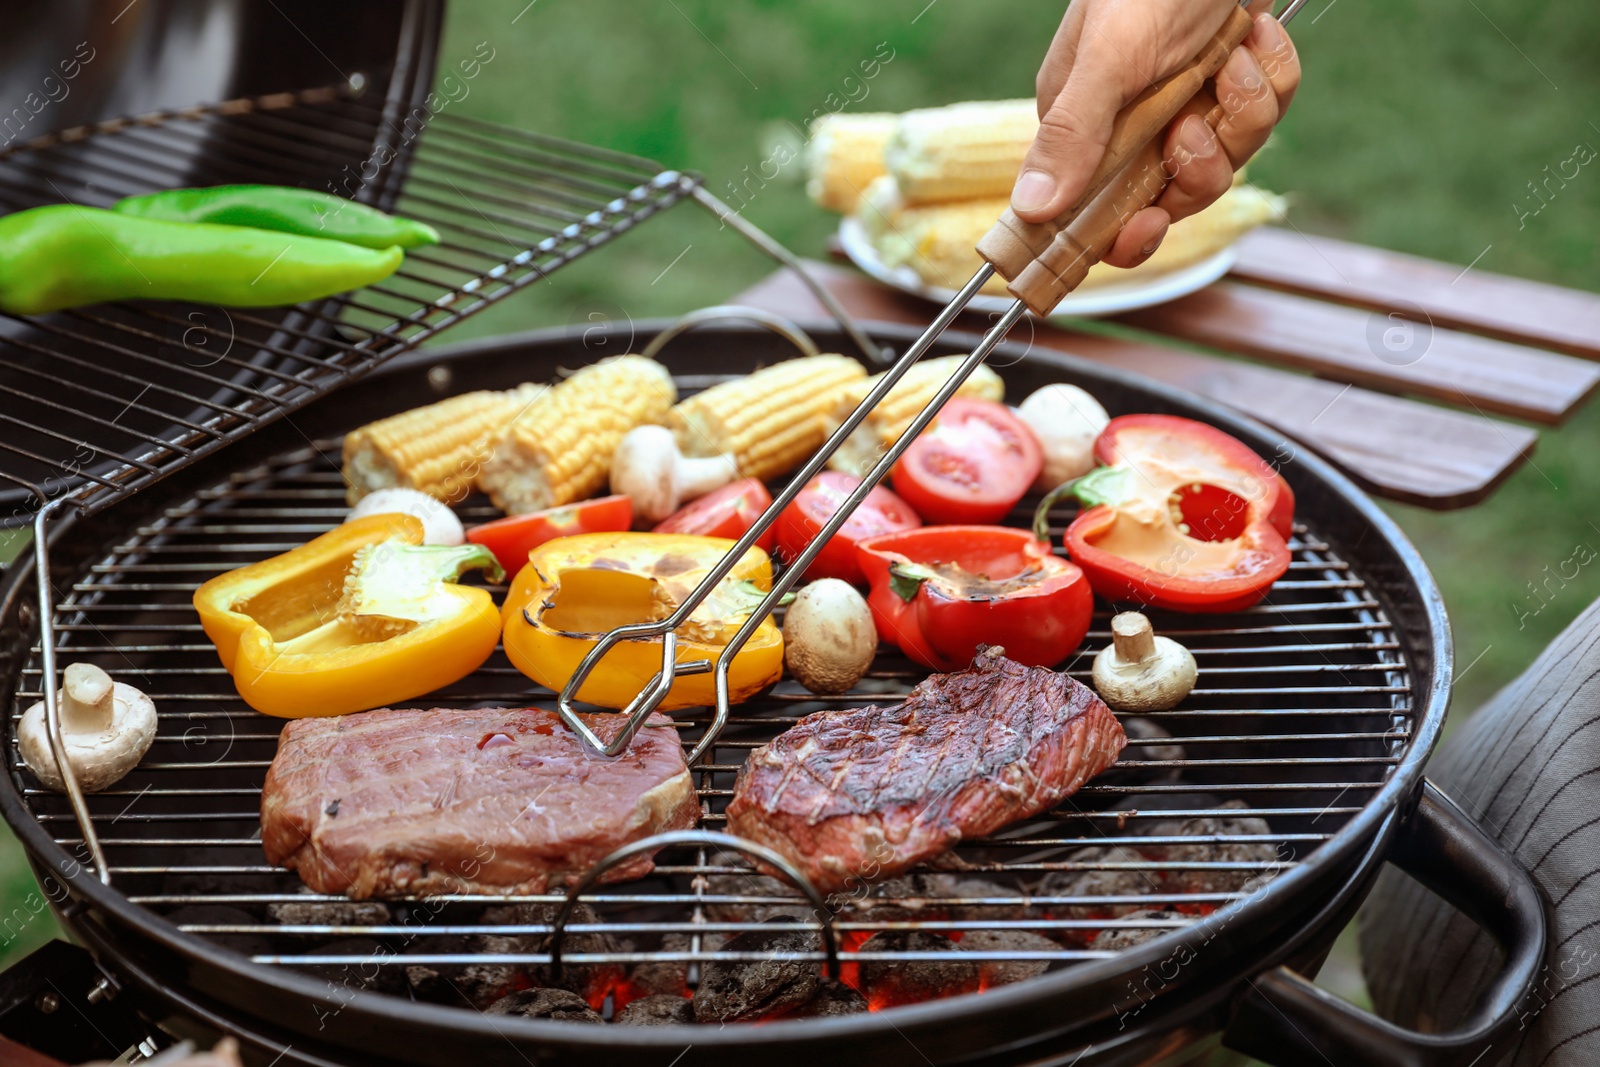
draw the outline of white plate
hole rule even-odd
[[[1165,303],[1197,291],[1223,277],[1233,266],[1237,253],[1232,245],[1209,257],[1177,271],[1122,284],[1101,285],[1085,291],[1068,294],[1049,317],[1058,318],[1107,316]],[[849,217],[842,219],[838,235],[841,247],[854,264],[870,276],[893,287],[940,304],[948,303],[956,292],[925,284],[910,266],[891,268],[882,261],[857,219]],[[1004,312],[1013,302],[1012,297],[981,293],[972,299],[968,310],[992,313]]]

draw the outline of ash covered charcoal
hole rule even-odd
[[[1232,842],[1226,843],[1199,842],[1193,845],[1151,845],[1140,848],[1152,860],[1169,863],[1242,863],[1269,864],[1281,861],[1269,824],[1261,818],[1249,815],[1249,807],[1243,801],[1231,800],[1218,807],[1240,812],[1238,816],[1204,816],[1181,820],[1165,820],[1152,824],[1147,832],[1148,836],[1170,837],[1247,836],[1262,838],[1259,843]],[[1179,870],[1163,872],[1164,891],[1184,893],[1235,893],[1267,882],[1282,872],[1268,868],[1235,870]]]
[[[841,904],[840,913],[881,921],[907,921],[921,917],[925,895],[916,875],[907,874],[895,877],[850,894]],[[841,895],[835,895],[833,901],[838,902]]]
[[[642,1026],[657,1026],[695,1023],[695,1014],[692,1002],[685,996],[658,994],[643,997],[629,1002],[615,1017],[614,1022],[619,1025]]]
[[[174,924],[215,926],[230,925],[260,925],[260,917],[242,909],[228,905],[200,904],[180,907],[166,914],[166,918]],[[246,955],[274,954],[273,941],[264,935],[252,934],[229,934],[225,935],[205,935],[208,940]]]
[[[1090,949],[1101,951],[1121,951],[1152,940],[1167,933],[1173,927],[1147,927],[1135,928],[1118,927],[1101,930],[1090,943]],[[1156,908],[1135,911],[1122,917],[1124,921],[1133,922],[1144,920],[1180,920],[1184,922],[1193,922],[1193,917],[1172,909]]]
[[[284,925],[376,926],[389,924],[394,920],[388,906],[380,901],[295,901],[268,904],[268,913],[273,920]]]
[[[872,887],[870,892],[849,903],[851,917],[883,921],[926,920],[931,917],[970,921],[999,917],[1016,918],[1026,913],[1026,893],[1018,889],[1009,889],[995,882],[965,875],[940,872],[926,872],[899,876]],[[970,906],[947,903],[953,898],[1006,900],[1006,904],[977,904]]]
[[[959,943],[961,950],[975,952],[1058,953],[1061,946],[1050,939],[1029,931],[1005,929],[968,931]],[[1022,960],[990,960],[978,961],[980,987],[985,988],[1013,983],[1037,976],[1057,965],[1059,961],[1026,959]]]
[[[1160,892],[1161,888],[1151,870],[1099,869],[1052,871],[1041,880],[1035,892],[1038,897],[1048,899],[1038,906],[1059,919],[1092,920],[1118,917],[1137,910],[1138,903],[1115,903],[1099,900],[1078,904],[1049,904],[1048,898],[1093,898],[1132,897]],[[1077,864],[1148,864],[1148,859],[1131,848],[1109,845],[1078,849],[1065,857],[1065,861]],[[1069,928],[1058,932],[1066,943],[1080,943],[1093,933]]]
[[[859,971],[861,990],[871,1005],[882,1007],[914,1003],[976,991],[979,987],[979,967],[977,962],[961,960],[914,959],[910,960],[862,960]],[[857,951],[864,954],[879,952],[913,953],[952,952],[960,948],[948,938],[926,931],[893,931],[880,931],[862,943]]]
[[[680,998],[687,995],[688,988],[687,981],[689,960],[664,960],[638,963],[629,974],[629,984],[646,995],[672,995]],[[673,932],[663,935],[659,950],[663,952],[686,953],[692,950],[691,935]],[[701,934],[701,951],[716,951],[727,939],[725,934],[708,932]]]
[[[532,966],[506,963],[482,963],[446,964],[430,962],[407,964],[403,967],[404,979],[415,999],[461,1007],[464,1001],[481,1010],[516,989],[533,983]],[[486,955],[521,955],[534,951],[530,938],[486,934],[417,937],[406,949],[406,955],[457,955],[467,957]]]
[[[763,959],[752,961],[713,961],[705,964],[693,1001],[696,1022],[715,1023],[748,1021],[787,1013],[815,997],[820,983],[817,964],[806,956],[821,950],[820,936],[812,931],[772,931],[756,929],[733,937],[721,947],[721,951],[762,953]]]
[[[583,999],[576,994],[564,989],[532,988],[513,992],[489,1004],[484,1010],[487,1014],[604,1024],[603,1018],[589,1007]]]
[[[702,876],[706,893],[711,895],[774,898],[778,899],[760,903],[741,903],[715,902],[706,904],[707,914],[712,921],[761,923],[776,917],[785,917],[809,912],[812,906],[794,886],[781,879],[750,871],[733,874],[708,874]],[[741,866],[744,858],[732,853],[717,853],[709,859],[714,866]]]
[[[924,897],[941,898],[1007,900],[1015,902],[1002,905],[989,904],[959,905],[951,904],[934,906],[944,912],[949,919],[960,921],[979,921],[1003,916],[1009,918],[1021,917],[1006,909],[1022,909],[1024,894],[1016,889],[1009,889],[994,882],[971,876],[943,873],[929,873],[912,876]]]
[[[1131,741],[1136,740],[1141,743],[1131,743],[1125,748],[1114,769],[1138,771],[1137,763],[1149,761],[1164,762],[1181,761],[1187,758],[1186,749],[1171,734],[1152,719],[1143,717],[1124,717],[1122,723],[1125,734]],[[1175,781],[1181,777],[1181,768],[1164,769],[1155,777],[1145,777],[1151,781]]]
[[[560,981],[555,980],[548,965],[535,965],[529,974],[534,985],[566,989],[587,1000],[596,1001],[611,987],[621,980],[625,970],[618,964],[564,964]],[[563,939],[562,956],[618,952],[619,945],[613,936],[604,932],[570,932],[572,926],[598,925],[601,919],[591,906],[578,903],[568,920],[569,931]],[[559,905],[551,903],[530,902],[487,907],[483,912],[482,923],[495,926],[551,926],[559,911]],[[536,953],[549,952],[550,934],[513,935],[510,939],[522,947],[514,951]]]
[[[844,983],[823,977],[820,982],[816,994],[808,1001],[788,1014],[785,1018],[805,1018],[838,1016],[856,1014],[868,1011],[868,1003],[861,993]]]
[[[404,996],[407,988],[406,978],[400,966],[383,962],[397,956],[392,949],[371,938],[343,938],[317,946],[307,954],[361,957],[360,963],[322,964],[302,966],[300,970],[327,981],[332,987],[355,991],[374,992]]]

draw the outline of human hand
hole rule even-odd
[[[1185,66],[1218,29],[1234,0],[1073,0],[1045,56],[1036,83],[1041,124],[1012,194],[1012,210],[1026,222],[1043,222],[1057,216],[1082,195],[1104,153],[1116,114],[1150,85]],[[1134,267],[1157,249],[1171,222],[1195,213],[1221,196],[1230,187],[1234,172],[1260,148],[1289,105],[1301,78],[1298,58],[1285,29],[1271,17],[1272,0],[1250,0],[1256,26],[1215,77],[1216,92],[1225,114],[1214,133],[1198,115],[1180,119],[1166,129],[1163,156],[1173,180],[1157,202],[1130,217],[1104,261],[1118,267]]]

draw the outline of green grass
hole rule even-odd
[[[762,187],[743,183],[769,157],[775,138],[797,138],[805,119],[835,94],[867,95],[852,108],[894,110],[971,98],[1030,95],[1035,66],[1060,14],[1060,5],[1014,0],[985,2],[693,0],[646,4],[616,0],[477,0],[453,5],[440,54],[440,70],[455,69],[485,41],[494,54],[452,107],[466,114],[635,152],[705,174],[712,192],[748,200],[747,216],[800,253],[819,256],[836,220],[805,201],[797,162]],[[1586,143],[1600,146],[1600,68],[1591,61],[1600,7],[1568,0],[1533,5],[1511,0],[1395,0],[1381,5],[1315,0],[1293,28],[1308,73],[1294,110],[1252,172],[1256,181],[1293,195],[1293,222],[1306,230],[1594,291],[1600,289],[1600,160],[1588,165],[1537,215],[1520,224],[1514,205],[1530,206],[1528,187]],[[1583,565],[1535,599],[1530,591],[1584,547],[1600,551],[1600,473],[1591,460],[1600,414],[1592,405],[1561,429],[1543,433],[1538,455],[1485,505],[1448,515],[1390,506],[1436,574],[1451,612],[1458,648],[1457,717],[1514,675],[1600,591],[1600,565]],[[450,340],[544,326],[670,314],[722,301],[771,269],[769,262],[697,209],[684,205],[455,330]],[[30,878],[13,842],[0,845],[0,914],[26,893]],[[857,64],[888,51],[894,55],[864,84]],[[0,966],[23,946],[0,943]]]

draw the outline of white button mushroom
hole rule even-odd
[[[1042,387],[1024,400],[1017,413],[1034,432],[1043,449],[1044,463],[1034,489],[1045,492],[1085,474],[1095,467],[1094,443],[1109,421],[1109,414],[1092,396],[1077,386],[1059,383]]]
[[[663,426],[646,425],[634,428],[624,436],[612,458],[610,481],[612,493],[630,496],[636,518],[653,524],[665,519],[678,509],[681,503],[703,496],[737,479],[739,474],[735,460],[727,454],[704,458],[686,458],[680,454],[674,434]]]
[[[80,787],[88,793],[102,790],[118,781],[138,764],[153,742],[157,727],[156,708],[147,696],[129,684],[116,682],[100,668],[84,662],[67,665],[58,697],[58,707],[65,754]],[[18,727],[18,747],[25,764],[47,788],[60,792],[66,788],[49,741],[44,702],[40,700],[23,714]]]
[[[1196,662],[1188,649],[1171,639],[1154,635],[1149,620],[1139,612],[1124,612],[1115,616],[1111,623],[1113,643],[1096,655],[1092,672],[1095,688],[1110,707],[1119,710],[1140,712],[1166,710],[1176,705],[1193,689],[1197,676]]]
[[[389,487],[376,490],[363,497],[346,516],[346,522],[373,515],[395,513],[414,516],[422,522],[424,531],[424,544],[453,546],[463,544],[465,540],[463,525],[450,507],[426,493],[407,487]]]
[[[844,693],[860,680],[871,666],[878,644],[878,634],[868,605],[858,591],[845,581],[826,577],[804,587],[787,610],[783,628],[785,662],[794,678],[810,691],[821,694]]]

